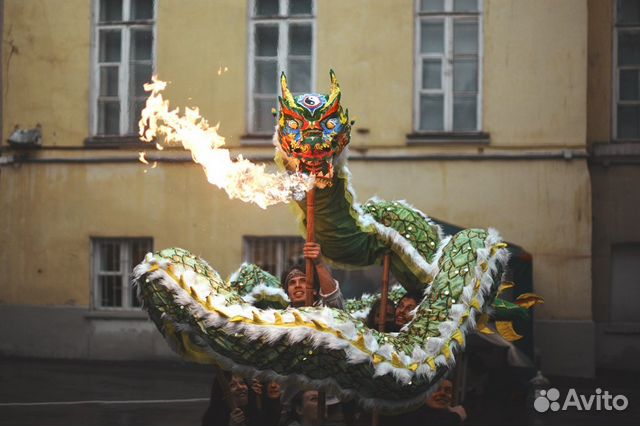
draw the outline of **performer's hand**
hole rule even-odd
[[[304,258],[313,260],[314,263],[317,264],[321,263],[322,261],[321,249],[320,244],[313,242],[306,242],[303,249]]]
[[[232,426],[238,426],[245,425],[245,416],[243,412],[240,408],[235,408],[230,414],[230,418],[229,425]]]
[[[451,412],[456,414],[461,418],[461,422],[465,421],[467,417],[467,415],[466,411],[462,405],[459,405],[455,406],[449,406],[448,409]]]
[[[258,380],[257,379],[253,379],[251,387],[254,393],[261,397],[263,390],[263,388],[262,383]]]

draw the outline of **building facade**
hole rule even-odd
[[[286,70],[294,92],[327,91],[330,69],[335,70],[342,89],[342,101],[355,120],[349,162],[361,202],[375,195],[388,199],[406,199],[429,215],[465,227],[496,227],[506,240],[522,246],[533,255],[535,291],[547,301],[535,311],[535,338],[543,370],[550,374],[592,376],[603,353],[596,350],[596,337],[603,334],[598,322],[607,316],[599,291],[611,254],[605,261],[598,248],[617,241],[608,231],[612,205],[600,198],[610,178],[600,176],[615,170],[615,179],[632,179],[626,165],[605,167],[588,159],[602,142],[619,147],[601,120],[616,105],[596,76],[614,72],[610,62],[593,63],[596,47],[615,35],[604,14],[592,12],[605,6],[584,0],[520,2],[457,0],[357,0],[346,2],[335,0],[63,0],[5,0],[2,34],[2,152],[0,158],[0,241],[0,332],[1,354],[96,359],[141,359],[173,357],[164,341],[139,309],[128,285],[129,269],[146,250],[180,245],[204,257],[225,276],[247,258],[277,270],[299,245],[295,220],[285,204],[264,209],[228,198],[224,192],[208,184],[201,169],[181,149],[158,150],[137,140],[137,118],[146,94],[140,88],[153,72],[170,83],[165,94],[173,106],[195,106],[220,129],[233,153],[271,165],[273,117],[280,70]],[[19,129],[41,134],[41,146],[31,147],[7,142]],[[141,150],[155,165],[139,162]],[[601,97],[609,96],[608,108],[601,105]]]

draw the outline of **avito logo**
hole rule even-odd
[[[614,410],[621,411],[625,410],[628,406],[629,402],[627,397],[623,395],[613,395],[605,390],[604,392],[599,388],[595,389],[595,394],[586,395],[577,393],[575,389],[571,388],[568,392],[562,404],[560,402],[560,393],[558,389],[554,388],[540,391],[539,395],[534,402],[534,407],[537,411],[542,413],[550,410],[554,411],[565,410],[572,408],[582,411],[594,410],[599,411],[603,410],[610,411]]]

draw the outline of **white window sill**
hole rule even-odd
[[[148,316],[147,312],[140,309],[133,310],[133,309],[112,310],[108,309],[99,309],[86,312],[84,315],[85,318],[91,320],[147,320]]]

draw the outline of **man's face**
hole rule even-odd
[[[315,424],[317,419],[318,405],[318,391],[314,390],[311,390],[304,393],[302,402],[302,406],[296,408],[297,414],[303,419],[302,423],[311,424]]]
[[[306,276],[301,272],[300,274],[296,274],[287,281],[287,292],[291,301],[291,304],[295,306],[300,306],[305,304],[306,300],[306,283]]]
[[[417,305],[417,301],[410,297],[406,297],[401,299],[396,309],[395,314],[395,322],[397,326],[403,326],[411,320],[413,316],[410,312],[414,310]]]
[[[246,384],[242,378],[238,376],[232,376],[232,377],[229,383],[229,389],[237,407],[245,407],[248,403],[248,388]]]
[[[281,388],[280,386],[277,382],[273,381],[269,383],[267,390],[267,395],[269,399],[276,400],[280,398],[281,394]]]
[[[453,385],[450,380],[444,379],[439,387],[427,400],[427,405],[431,408],[440,410],[445,409],[451,405],[453,394]]]

